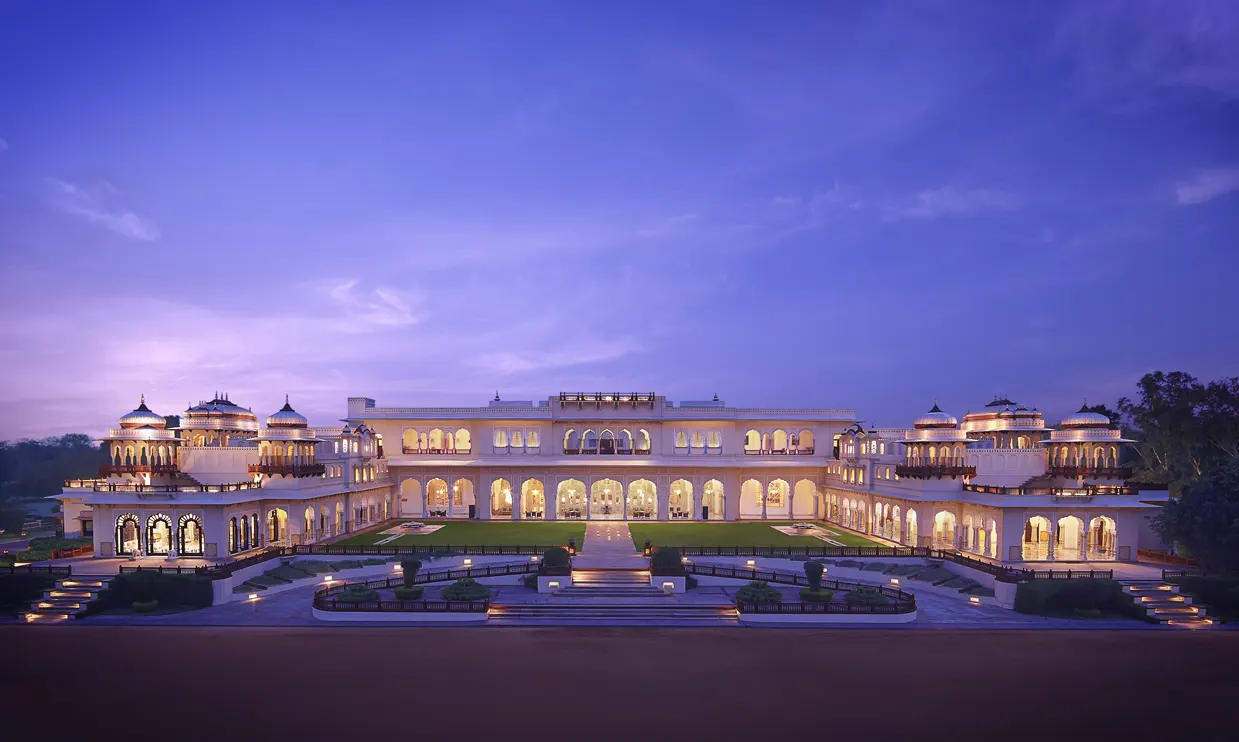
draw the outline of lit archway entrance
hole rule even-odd
[[[558,519],[580,519],[586,516],[586,500],[584,483],[575,479],[569,479],[559,483],[557,490],[556,504],[557,508],[556,513]]]
[[[137,516],[130,514],[125,514],[118,517],[116,531],[117,555],[131,555],[136,551],[140,553],[140,528]]]
[[[1029,561],[1043,561],[1049,559],[1050,524],[1047,518],[1040,516],[1035,516],[1027,519],[1025,524],[1022,548],[1022,559]]]
[[[1097,516],[1090,521],[1087,537],[1087,558],[1091,560],[1115,560],[1117,548],[1117,527],[1114,520],[1105,516]]]
[[[423,497],[421,484],[415,479],[407,479],[402,482],[400,490],[400,515],[408,517],[425,517],[425,501]]]
[[[953,513],[946,511],[940,511],[935,516],[933,539],[933,547],[937,549],[954,549],[956,536],[956,520]]]
[[[545,515],[545,489],[541,481],[536,479],[530,479],[522,483],[521,490],[521,506],[523,517],[527,519],[543,519]]]
[[[172,525],[168,516],[161,513],[147,519],[147,555],[168,555],[172,546]]]
[[[511,486],[508,480],[500,478],[493,481],[491,485],[490,511],[491,517],[511,517],[513,511]]]
[[[785,518],[790,515],[791,507],[791,496],[790,487],[786,481],[781,479],[775,479],[769,485],[767,490],[765,518]]]
[[[1082,540],[1084,534],[1083,521],[1075,516],[1066,516],[1058,520],[1055,542],[1055,560],[1064,561],[1080,561],[1083,555],[1081,550]]]
[[[720,480],[713,479],[706,482],[703,489],[702,508],[702,518],[709,520],[721,520],[725,518],[724,501],[724,487]]]
[[[748,479],[741,484],[740,505],[740,518],[761,518],[762,509],[763,487],[757,479]]]
[[[427,515],[431,517],[447,517],[450,503],[447,483],[441,479],[436,478],[429,481],[426,488]]]
[[[654,519],[657,515],[657,493],[655,485],[650,480],[640,479],[631,483],[628,488],[628,519]]]
[[[185,556],[202,556],[204,552],[204,543],[201,521],[197,515],[188,514],[180,516],[178,526],[178,554]]]
[[[815,500],[817,491],[816,486],[811,480],[803,479],[796,482],[791,501],[790,515],[794,518],[813,518],[816,514]]]
[[[691,482],[681,479],[671,483],[669,498],[669,518],[674,519],[691,519],[693,511],[693,488]]]
[[[288,537],[288,513],[284,512],[282,508],[273,508],[267,514],[267,543],[272,544],[282,541]]]
[[[919,534],[917,514],[915,510],[908,510],[906,517],[906,539],[904,543],[910,546],[917,546]]]
[[[593,483],[590,489],[589,506],[589,518],[601,520],[622,520],[624,516],[624,488],[618,481],[611,479],[602,479]]]

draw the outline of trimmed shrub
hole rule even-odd
[[[883,571],[894,565],[889,563],[877,562],[868,562],[860,569],[863,571]]]
[[[570,565],[570,556],[568,551],[561,547],[552,547],[543,554],[542,561],[543,566],[550,567],[566,567]]]
[[[799,591],[800,600],[804,602],[817,603],[828,603],[832,601],[834,592],[832,590],[814,589],[805,588]]]
[[[671,547],[660,547],[653,552],[651,559],[651,566],[658,568],[677,568],[682,566],[681,555],[678,549]]]
[[[376,566],[386,564],[387,560],[379,558],[365,558],[362,563],[367,566]]]
[[[49,537],[37,537],[29,540],[29,549],[36,551],[49,551],[55,549],[70,549],[82,546],[93,544],[93,538],[71,538]]]
[[[160,604],[158,600],[139,601],[141,600],[132,602],[132,610],[136,613],[149,613],[153,612],[159,608]]]
[[[397,600],[419,600],[423,597],[425,589],[423,586],[405,586],[395,588],[394,593]]]
[[[1035,615],[1047,615],[1071,617],[1082,611],[1117,614],[1142,619],[1147,617],[1146,611],[1135,604],[1119,583],[1113,580],[1087,579],[1066,580],[1034,580],[1021,583],[1017,586],[1014,608],[1017,612]]]
[[[55,578],[50,575],[42,574],[28,574],[17,573],[0,576],[0,615],[10,615],[28,609],[31,601],[41,597],[44,591],[55,586]]]
[[[374,602],[379,601],[379,595],[376,590],[362,586],[357,586],[351,585],[346,587],[341,591],[328,596],[340,602],[349,603]]]
[[[527,588],[536,590],[538,587],[538,575],[534,574],[528,574],[521,577],[521,583]]]
[[[764,581],[753,581],[736,591],[736,601],[759,604],[772,604],[781,603],[782,597],[779,591]]]
[[[691,575],[685,575],[685,586],[686,590],[696,589],[698,586],[698,581],[695,576]]]
[[[819,591],[821,588],[822,578],[825,571],[825,566],[819,562],[809,561],[804,564],[803,569],[809,584],[811,591]]]
[[[453,601],[479,601],[490,597],[490,589],[471,578],[463,578],[441,590],[441,594],[444,600]]]
[[[400,563],[402,571],[403,584],[406,589],[414,586],[416,576],[421,568],[422,562],[418,559],[414,558],[402,559]]]
[[[861,588],[847,592],[845,597],[848,604],[853,605],[883,605],[888,603],[889,599],[875,588],[869,587],[861,587]]]
[[[1239,622],[1239,577],[1191,576],[1180,578],[1175,578],[1170,581],[1180,586],[1181,591],[1191,596],[1195,602],[1205,606],[1209,615],[1226,623]]]

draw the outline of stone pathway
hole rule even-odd
[[[574,568],[646,568],[646,561],[634,546],[628,524],[622,521],[590,522],[587,527],[583,545],[574,561]]]

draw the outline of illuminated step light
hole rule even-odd
[[[325,583],[329,583],[333,582],[333,577],[329,575],[324,577],[323,582]]]
[[[981,600],[979,596],[969,596],[969,604],[972,605],[977,606],[981,605]]]
[[[249,601],[254,601],[258,600],[259,597],[257,593],[251,593],[247,596]]]
[[[746,567],[751,568],[755,568],[756,564],[754,559],[750,559],[746,561]]]
[[[467,567],[471,566],[473,562],[471,558],[466,557],[463,561],[463,565]]]
[[[667,581],[662,583],[662,588],[669,591],[674,590],[675,586],[674,582]]]
[[[393,567],[394,571],[399,572],[403,570],[402,564],[398,563],[396,563]]]
[[[530,562],[534,563],[538,562],[539,558],[535,555],[530,557]]]
[[[891,578],[890,581],[891,586],[895,587],[899,587],[900,583],[899,579],[897,578]]]
[[[548,582],[548,587],[551,588],[559,588],[560,586],[560,582],[558,581],[552,581]]]

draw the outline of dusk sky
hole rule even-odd
[[[1149,370],[1185,370],[1205,379],[1239,374],[1239,2],[508,2],[5,2],[0,13],[0,439],[106,430],[144,394],[154,411],[172,415],[220,390],[265,417],[285,396],[316,425],[336,423],[350,394],[391,406],[481,405],[494,395],[531,400],[564,391],[653,391],[675,400],[720,398],[740,406],[851,406],[870,425],[907,425],[935,400],[958,416],[1001,393],[1045,410],[1052,423],[1087,399],[1111,404]]]

